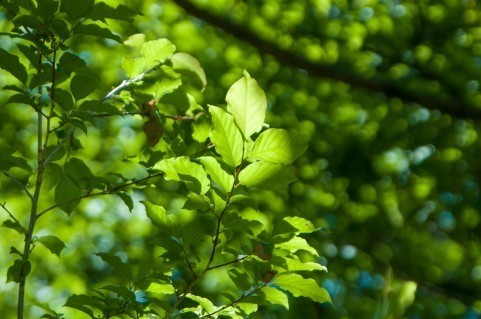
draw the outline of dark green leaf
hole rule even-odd
[[[98,78],[90,74],[84,74],[76,74],[72,79],[70,84],[70,88],[74,97],[77,101],[86,97],[90,94],[97,88],[98,82]]]
[[[20,62],[19,58],[12,54],[1,48],[0,49],[0,68],[1,68],[7,71],[17,78],[21,82],[24,84],[27,82],[28,77],[27,72],[24,66]]]
[[[51,235],[46,235],[48,236],[43,236],[38,238],[38,241],[51,251],[54,254],[60,257],[60,254],[62,250],[66,247],[63,241],[61,241],[58,237]]]
[[[113,33],[108,29],[100,26],[96,24],[81,24],[74,29],[74,34],[80,34],[97,36],[97,37],[115,40],[116,41],[120,43],[122,42],[120,37],[117,35]]]
[[[78,184],[71,179],[68,174],[64,174],[60,179],[55,189],[55,203],[64,211],[69,214],[73,211],[80,201],[80,198],[82,194],[81,190]]]
[[[131,21],[136,14],[137,13],[127,6],[120,4],[115,8],[112,7],[103,2],[100,2],[95,4],[91,12],[89,13],[88,18],[95,20],[113,19],[118,20]]]
[[[58,36],[62,39],[66,39],[70,36],[70,32],[69,27],[66,21],[60,18],[56,17],[50,22],[51,27]]]
[[[114,270],[119,276],[124,277],[128,279],[132,279],[132,272],[128,264],[123,262],[119,256],[103,253],[96,253],[96,255],[100,257],[105,262],[112,266]]]
[[[231,280],[235,283],[238,288],[244,290],[248,290],[251,288],[252,284],[252,279],[246,272],[241,270],[237,268],[231,268],[228,270],[228,274]]]
[[[19,259],[15,260],[13,265],[8,268],[7,273],[7,283],[12,281],[18,283],[19,283],[22,277],[24,278],[29,274],[31,269],[31,265],[30,262],[22,259]]]
[[[35,66],[38,62],[38,58],[36,54],[35,55],[36,49],[32,45],[28,46],[23,44],[18,43],[17,46],[24,56],[28,59],[32,66]]]
[[[28,94],[24,93],[13,94],[7,101],[6,104],[15,103],[21,104],[32,105],[33,104],[33,100]]]
[[[123,286],[118,286],[108,285],[101,288],[115,293],[119,296],[124,298],[126,300],[134,301],[136,297],[135,296],[134,292]]]
[[[84,60],[83,60],[78,56],[69,52],[65,52],[60,58],[59,60],[60,70],[61,70],[68,73],[69,74],[72,72],[78,70],[76,69],[81,69],[86,66],[86,64]]]
[[[53,163],[49,163],[45,168],[44,172],[43,185],[45,188],[45,190],[49,190],[56,186],[63,174],[63,171],[61,167],[57,164]]]
[[[57,11],[59,7],[59,1],[51,0],[37,0],[37,4],[38,2],[36,13],[44,20],[50,20]]]
[[[86,183],[88,184],[92,179],[93,178],[93,174],[92,173],[86,164],[81,159],[77,158],[71,158],[65,165],[65,171],[73,180],[82,185]]]
[[[94,100],[87,100],[82,103],[79,109],[80,110],[88,111],[90,112],[104,114],[109,114],[120,115],[121,111],[117,108],[111,104]]]
[[[132,199],[130,195],[124,192],[119,192],[115,194],[118,195],[122,200],[127,207],[128,207],[129,211],[132,211],[134,207],[134,204]]]
[[[102,308],[103,304],[100,300],[96,298],[83,295],[79,295],[73,294],[75,295],[70,296],[64,306],[64,307],[68,307],[76,309],[81,311],[85,313],[91,317],[92,318],[94,318],[94,314],[92,310],[87,306],[89,306],[97,308]]]
[[[2,225],[5,227],[10,228],[16,231],[21,234],[25,234],[26,232],[26,230],[22,225],[15,221],[8,219],[9,220],[5,220]]]
[[[72,96],[69,92],[62,89],[56,89],[55,92],[55,102],[63,109],[67,111],[71,111],[74,107],[74,101]]]
[[[84,0],[80,1],[76,0],[62,0],[61,2],[60,11],[65,12],[70,16],[75,19],[82,17],[86,15],[86,13],[90,11],[94,3],[94,0]]]

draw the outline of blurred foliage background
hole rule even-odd
[[[246,69],[267,93],[269,106],[268,123],[300,133],[309,143],[309,150],[295,164],[299,180],[284,194],[259,193],[257,218],[271,222],[284,215],[301,215],[326,229],[307,238],[323,256],[318,260],[330,270],[317,278],[331,294],[333,305],[311,303],[306,299],[292,299],[290,312],[275,308],[264,308],[255,318],[459,318],[470,319],[481,318],[481,203],[479,179],[481,172],[480,149],[481,92],[481,5],[475,0],[188,0],[163,1],[111,0],[109,4],[125,3],[140,13],[133,23],[109,22],[110,28],[124,39],[135,33],[145,33],[149,40],[164,37],[170,39],[179,51],[189,53],[197,58],[206,71],[209,86],[196,97],[199,103],[222,105],[226,90]],[[111,252],[134,259],[152,252],[148,245],[149,224],[139,205],[131,212],[116,198],[102,198],[83,202],[71,217],[59,212],[42,219],[37,230],[40,234],[54,233],[67,243],[61,258],[38,251],[32,256],[34,268],[29,291],[31,301],[46,302],[58,310],[71,293],[83,293],[96,282],[107,280],[109,270],[94,253]],[[93,171],[119,172],[130,177],[140,174],[140,168],[129,162],[129,157],[142,153],[146,144],[144,135],[140,134],[141,120],[130,118],[105,119],[100,128],[80,137],[84,155]],[[102,82],[97,91],[99,98],[124,78],[120,66],[123,48],[116,43],[78,36],[68,44],[101,73]],[[28,159],[35,154],[35,114],[25,106],[4,105],[10,93],[0,90],[0,141],[16,147]],[[178,207],[174,194],[179,192],[177,184],[159,182],[158,189],[147,189],[136,197],[171,207]],[[28,204],[18,188],[6,177],[0,176],[0,200],[21,213]],[[0,239],[0,278],[6,278],[6,269],[13,261],[8,248],[22,239],[10,229],[2,228]],[[0,288],[0,318],[10,318],[14,312],[16,285],[1,283]],[[15,51],[11,39],[0,36],[0,47]],[[5,14],[0,13],[0,29],[7,30],[10,26]],[[0,70],[0,88],[8,82],[7,74]],[[32,319],[43,313],[33,306],[29,311]],[[65,308],[64,313],[73,318],[74,313]]]

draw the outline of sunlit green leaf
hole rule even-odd
[[[171,180],[182,181],[193,191],[199,194],[205,194],[209,189],[210,183],[207,174],[202,165],[191,162],[189,158],[184,156],[184,157],[171,158],[163,160],[154,165],[154,169],[157,169],[165,173],[165,178]]]
[[[215,146],[216,151],[220,154],[223,160],[232,167],[236,167],[241,164],[243,156],[243,139],[241,134],[234,121],[234,119],[231,115],[219,108],[211,105],[209,105],[209,111],[212,117],[213,125],[213,129],[211,132],[210,137]]]
[[[332,302],[328,293],[325,289],[320,287],[314,279],[306,279],[297,274],[291,273],[290,274],[280,275],[274,278],[274,284],[288,291],[293,295],[297,297],[306,297],[316,302],[322,303],[327,302]]]
[[[214,182],[218,184],[222,189],[226,193],[231,192],[234,181],[234,177],[227,172],[223,169],[218,161],[213,157],[207,156],[202,157],[198,158],[204,166],[206,171]]]
[[[186,295],[186,299],[187,298],[196,302],[208,313],[211,313],[215,311],[216,309],[215,305],[208,299],[206,298],[191,294],[192,293],[190,293]]]
[[[175,291],[174,287],[170,284],[164,283],[160,283],[152,282],[147,289],[147,293],[162,294],[172,295],[176,292]]]
[[[169,40],[165,39],[156,39],[158,40],[149,41],[143,44],[141,51],[142,54],[145,59],[145,65],[146,71],[153,67],[163,62],[170,56],[175,52],[175,47]]]
[[[190,55],[185,53],[180,52],[174,54],[170,59],[172,62],[174,70],[189,71],[196,75],[202,86],[205,87],[207,83],[206,75],[203,69],[195,58]]]
[[[273,163],[290,164],[306,150],[306,145],[297,140],[294,136],[284,129],[268,129],[260,134],[259,136],[255,141],[252,152],[249,157],[251,159],[257,159]]]
[[[290,168],[281,164],[275,164],[263,162],[256,162],[249,165],[240,172],[239,177],[239,182],[243,185],[250,187],[255,187],[278,190],[286,189],[287,185],[296,180],[295,176]]]
[[[244,70],[244,76],[232,85],[227,94],[226,97],[228,111],[233,115],[238,126],[245,137],[250,137],[253,133],[257,132],[261,129],[264,122],[266,112],[267,104],[265,93],[258,85],[256,80],[251,78],[248,72]]]
[[[305,239],[300,237],[295,236],[289,240],[288,241],[276,244],[275,247],[277,249],[283,249],[287,250],[292,253],[294,253],[300,250],[303,250],[308,252],[315,256],[319,256],[317,252],[313,247],[309,245]]]

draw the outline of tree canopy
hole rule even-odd
[[[252,247],[260,264],[270,259],[273,249],[289,251],[291,266],[298,261],[319,269],[277,281],[289,297],[289,305],[275,292],[268,290],[272,303],[253,311],[243,307],[243,315],[252,318],[477,318],[481,317],[481,201],[479,183],[481,164],[479,160],[481,105],[481,9],[478,1],[428,0],[412,1],[356,0],[252,0],[86,1],[22,0],[18,11],[13,1],[0,2],[0,170],[0,197],[2,223],[14,213],[20,225],[5,222],[0,239],[0,275],[5,281],[15,275],[8,270],[17,258],[11,248],[23,245],[21,225],[29,221],[29,208],[24,192],[35,184],[23,168],[34,167],[37,150],[36,112],[25,105],[42,96],[25,96],[11,85],[26,82],[28,72],[30,90],[52,80],[30,75],[42,70],[18,65],[36,65],[37,56],[31,56],[28,39],[9,36],[14,28],[26,34],[41,27],[42,19],[59,11],[76,20],[88,12],[92,21],[80,28],[52,22],[54,33],[62,35],[63,30],[77,30],[65,35],[69,49],[59,59],[58,80],[69,84],[56,90],[56,100],[67,115],[81,99],[74,137],[67,129],[54,132],[48,146],[58,154],[56,140],[69,142],[61,164],[45,167],[45,195],[39,202],[40,211],[53,210],[37,221],[36,236],[44,241],[30,256],[32,268],[27,287],[27,317],[39,317],[49,307],[69,318],[83,318],[78,309],[82,300],[69,299],[71,308],[62,307],[70,296],[85,294],[102,286],[118,284],[111,277],[122,263],[111,256],[135,262],[181,248],[167,236],[152,236],[157,228],[169,233],[163,211],[183,212],[187,204],[199,211],[213,205],[214,214],[223,216],[222,200],[229,203],[234,180],[254,191],[236,194],[243,214],[226,222],[234,228],[227,236],[238,250],[247,243],[233,241],[244,230],[260,243]],[[140,107],[133,96],[121,95],[122,81],[140,76],[138,58],[144,58],[144,69],[154,68],[159,61],[169,66],[158,71],[163,80],[138,96],[178,89],[178,75],[190,74],[182,83],[188,93],[159,96],[160,113],[150,106],[148,98]],[[211,271],[194,291],[216,301],[236,298],[218,297],[219,292],[248,281],[239,270],[224,274]],[[296,225],[297,217],[310,223],[307,231],[295,227],[290,236],[307,247],[291,248],[292,241],[259,240],[260,224],[274,235],[279,223]],[[194,234],[186,245],[195,253],[210,253],[211,238],[198,238],[191,215],[184,214],[183,234]],[[17,289],[11,280],[0,288],[0,317],[14,317]],[[59,198],[82,196],[109,182],[92,178],[105,173],[118,183],[103,192],[115,195],[63,202]],[[174,270],[173,277],[180,282],[216,265],[191,258],[193,272],[189,265]],[[207,139],[215,145],[215,150],[196,161],[187,159],[202,150]],[[214,234],[214,252],[220,235],[212,220],[206,219],[200,225]],[[268,282],[278,274],[268,270],[259,271],[257,281]],[[215,183],[217,193],[206,203],[199,199]],[[242,94],[254,87],[255,99],[241,104]],[[22,12],[30,5],[38,9],[39,21]],[[109,92],[122,98],[108,108],[104,104]],[[248,111],[244,106],[260,104],[266,108],[263,114]],[[296,290],[295,279],[312,288],[313,294]],[[263,183],[262,175],[277,176],[276,183]],[[204,299],[192,297],[192,302],[212,308]],[[240,172],[234,169],[246,161],[253,162]],[[273,143],[285,151],[278,153],[269,152]],[[161,294],[168,294],[171,288],[157,287]],[[220,131],[229,121],[233,130]],[[165,49],[165,62],[156,54]],[[126,183],[134,189],[114,188]],[[50,128],[67,120],[60,117]],[[149,61],[150,48],[157,56]],[[246,144],[253,151],[246,157]],[[177,160],[166,158],[175,153]]]

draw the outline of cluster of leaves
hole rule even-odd
[[[100,257],[113,268],[121,284],[104,286],[88,295],[72,295],[64,306],[82,311],[92,318],[121,316],[140,317],[222,317],[241,318],[257,310],[258,305],[275,304],[288,308],[287,292],[321,302],[330,301],[327,293],[311,276],[311,272],[326,270],[319,263],[305,261],[301,256],[307,255],[315,259],[319,253],[300,235],[317,231],[312,223],[302,217],[286,217],[272,227],[242,214],[247,210],[256,208],[249,195],[260,190],[282,191],[296,178],[289,165],[305,151],[303,143],[286,130],[266,128],[266,96],[255,80],[247,73],[230,88],[226,96],[227,108],[198,105],[192,93],[194,87],[205,88],[206,77],[197,60],[185,53],[175,53],[175,46],[166,39],[147,41],[144,35],[137,34],[124,41],[126,52],[122,64],[126,80],[99,99],[95,92],[101,79],[87,66],[87,62],[71,50],[67,40],[76,35],[92,35],[121,43],[120,37],[109,30],[106,19],[130,21],[136,13],[124,5],[112,7],[103,2],[86,1],[25,0],[1,2],[12,17],[13,29],[6,34],[15,40],[20,57],[0,48],[0,67],[15,77],[18,83],[7,85],[3,89],[15,92],[7,103],[27,105],[37,114],[37,153],[30,162],[16,155],[17,149],[4,145],[0,145],[0,170],[20,186],[31,205],[29,221],[26,225],[2,203],[9,217],[3,224],[25,237],[23,249],[12,247],[10,252],[19,256],[8,270],[7,280],[19,283],[19,318],[23,317],[23,308],[26,279],[31,269],[30,256],[37,244],[42,244],[58,257],[65,245],[56,235],[34,236],[35,225],[40,217],[59,209],[71,215],[82,199],[111,194],[118,195],[131,211],[135,203],[127,191],[135,186],[150,185],[153,177],[162,177],[185,185],[187,192],[182,210],[172,211],[148,201],[142,203],[156,230],[151,244],[158,253],[153,260],[142,260],[139,266],[132,264],[115,255],[99,253]],[[94,174],[85,158],[78,155],[82,147],[78,134],[98,125],[100,117],[136,116],[144,121],[142,128],[146,137],[145,161],[138,161],[144,168],[144,177],[129,180],[117,172]],[[237,293],[220,296],[202,296],[198,286],[205,285],[210,274],[229,277]],[[45,305],[45,318],[60,318],[59,314]],[[54,201],[44,207],[39,205],[47,202],[51,197]],[[19,176],[18,168],[28,172]]]

